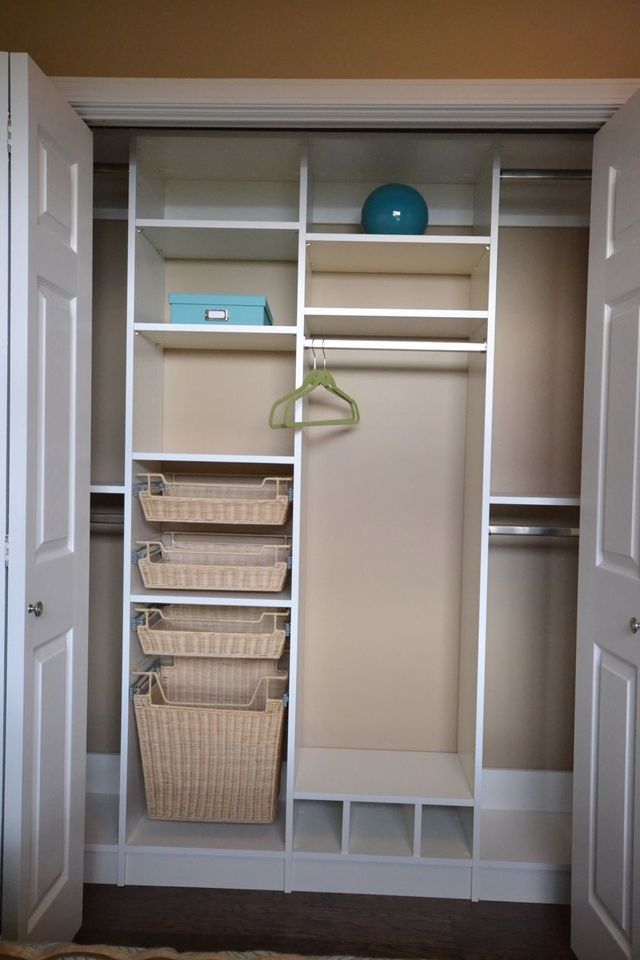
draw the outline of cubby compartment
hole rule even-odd
[[[422,807],[420,827],[420,855],[424,858],[435,859],[471,861],[473,853],[473,809],[469,807],[455,807],[431,805]]]
[[[589,135],[577,133],[560,136],[539,133],[533,143],[530,137],[516,134],[508,134],[501,138],[501,165],[500,226],[559,227],[588,227],[590,214],[591,170],[593,142]]]
[[[291,526],[289,511],[284,523],[275,527],[271,524],[195,523],[177,519],[153,520],[146,517],[137,496],[141,477],[170,476],[176,471],[189,471],[204,481],[215,482],[224,487],[235,480],[253,488],[277,467],[281,486],[288,495],[293,488],[292,463],[264,463],[259,459],[236,462],[201,459],[189,454],[185,459],[134,460],[132,464],[131,543],[132,566],[131,579],[133,599],[138,602],[165,603],[222,603],[227,596],[228,604],[255,605],[255,597],[270,607],[276,607],[282,602],[289,606],[291,598],[290,580]],[[246,579],[250,575],[262,585],[251,586]],[[156,563],[169,565],[157,568]]]
[[[141,219],[212,221],[262,221],[297,225],[299,212],[299,170],[302,145],[298,138],[267,133],[253,135],[228,133],[198,134],[191,132],[183,134],[140,136],[136,138],[135,153],[137,193],[136,218]]]
[[[588,229],[551,226],[530,227],[502,227],[499,233],[491,493],[493,497],[532,498],[575,498],[579,496],[588,238]]]
[[[154,229],[141,227],[136,232],[136,298],[135,323],[170,323],[169,294],[189,293],[206,295],[261,296],[267,299],[274,326],[296,326],[297,232],[272,229],[266,230],[257,225],[239,230],[222,228],[171,226],[164,223]],[[188,240],[194,234],[201,248],[187,249]],[[223,325],[211,323],[203,329],[218,331],[226,329]]]
[[[291,455],[292,439],[270,432],[267,420],[272,400],[293,386],[297,288],[298,225],[259,220],[212,224],[207,221],[161,219],[136,221],[135,260],[136,265],[133,301],[134,358],[133,365],[133,446],[137,451],[197,452],[224,455]],[[171,324],[168,296],[172,293],[266,297],[274,326],[210,324]],[[185,183],[200,163],[203,170],[202,154],[196,149],[191,167],[185,163]],[[153,143],[162,157],[165,141],[150,139],[146,144],[149,158],[154,156]],[[167,184],[176,171],[167,160]],[[166,148],[170,154],[180,155],[175,144]]]
[[[284,881],[284,861],[286,816],[283,784],[286,778],[286,769],[283,764],[280,778],[279,799],[273,820],[265,823],[214,822],[152,819],[148,814],[146,796],[133,702],[128,704],[128,744],[126,766],[126,819],[125,830],[129,883],[153,884],[158,882],[158,870],[170,860],[173,877],[179,886],[228,886],[230,882],[238,886],[246,885],[248,874],[263,889],[282,889]]]
[[[483,773],[482,806],[477,822],[480,835],[478,881],[480,896],[493,900],[499,890],[501,899],[559,903],[569,903],[571,882],[572,780],[570,772],[531,770],[485,769]]]
[[[310,233],[308,243],[308,273],[306,287],[306,317],[312,332],[321,332],[321,322],[337,324],[339,318],[347,322],[347,332],[357,332],[357,327],[348,328],[357,322],[384,320],[387,334],[392,337],[395,325],[420,332],[452,338],[469,336],[487,318],[489,257],[487,240],[452,237],[448,240],[421,237],[352,236]]]
[[[297,800],[294,806],[293,849],[296,853],[309,854],[338,855],[342,853],[343,829],[343,803],[339,801],[313,800]]]
[[[348,852],[353,855],[383,857],[412,857],[414,846],[415,809],[412,805],[393,804],[377,802],[373,803],[353,802],[350,805],[350,822]]]
[[[262,458],[291,456],[293,452],[293,437],[290,433],[270,430],[268,422],[269,409],[276,399],[294,387],[294,353],[268,350],[269,346],[288,348],[277,336],[270,336],[269,328],[255,328],[258,332],[256,339],[269,336],[267,351],[253,348],[252,333],[242,333],[243,341],[249,347],[237,349],[231,329],[221,332],[206,330],[201,333],[181,330],[164,347],[164,341],[147,332],[136,337],[135,350],[136,372],[134,386],[134,448],[136,452],[205,454],[241,458],[251,455]],[[216,349],[206,347],[215,339]]]
[[[372,134],[316,134],[309,142],[309,174],[312,187],[309,211],[309,229],[314,232],[361,231],[360,222],[362,205],[371,191],[380,185],[391,182],[409,184],[421,193],[429,208],[428,235],[445,235],[452,233],[489,235],[490,221],[490,172],[495,145],[491,136],[396,134]]]
[[[576,529],[567,525],[571,518],[532,522],[504,528],[515,531],[491,536],[488,589],[486,699],[484,737],[484,762],[487,767],[543,770],[572,770],[574,677],[578,557]]]

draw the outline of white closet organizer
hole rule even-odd
[[[123,711],[118,832],[101,858],[98,832],[92,838],[89,881],[534,900],[567,898],[575,585],[577,527],[588,181],[540,178],[540,169],[589,170],[590,138],[412,134],[148,133],[132,138],[129,188],[127,348],[124,495]],[[151,820],[147,814],[130,688],[143,654],[132,623],[140,608],[172,604],[285,610],[290,618],[288,737],[278,814],[272,824],[189,823]],[[287,476],[293,484],[292,512],[281,532],[291,540],[291,572],[281,592],[146,589],[132,558],[139,543],[185,527],[146,520],[135,493],[138,474],[181,474],[232,477]],[[299,384],[315,359],[361,406],[357,426],[270,430],[267,419],[272,403]],[[172,292],[266,295],[275,323],[266,327],[172,325],[167,296]],[[414,184],[426,198],[431,218],[425,236],[363,235],[359,226],[361,204],[375,185],[393,181]],[[535,180],[501,179],[501,168],[538,168]],[[334,409],[315,392],[299,407],[299,414]],[[207,534],[230,532],[205,524]]]

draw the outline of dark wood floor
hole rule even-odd
[[[181,950],[261,950],[312,955],[344,955],[435,960],[571,960],[574,956],[569,947],[569,907],[454,900],[330,894],[282,893],[154,887],[85,886],[83,925],[76,938],[77,943],[106,943],[148,947],[166,946]]]

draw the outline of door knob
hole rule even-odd
[[[30,603],[27,608],[27,612],[35,615],[35,617],[40,617],[43,612],[43,602],[39,600],[35,603]]]
[[[632,633],[635,634],[640,631],[640,621],[637,617],[632,617],[629,622],[629,626]]]

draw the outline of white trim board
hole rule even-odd
[[[598,129],[640,86],[640,79],[514,80],[420,80],[178,79],[61,77],[52,79],[83,119],[92,125],[202,127],[377,128],[398,129],[533,128]]]

